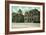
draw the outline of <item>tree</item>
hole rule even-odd
[[[19,14],[22,14],[22,10],[20,8],[18,11]]]
[[[32,10],[34,11],[33,18],[34,16],[34,21],[33,19],[34,23],[40,23],[40,11],[37,9]]]
[[[16,13],[14,11],[12,14],[12,22],[15,22],[15,17]]]
[[[28,14],[28,12],[25,12],[25,14]]]

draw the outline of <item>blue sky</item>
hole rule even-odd
[[[36,9],[40,10],[40,7],[31,7],[19,6],[12,6],[12,12],[13,12],[17,13],[19,9],[21,9],[23,14],[27,11],[31,10],[36,8]]]

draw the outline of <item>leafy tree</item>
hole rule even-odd
[[[25,14],[28,14],[28,12],[25,12]]]
[[[19,14],[22,14],[22,10],[20,8],[18,11]]]
[[[34,23],[40,23],[40,11],[37,9],[32,10],[34,11],[33,18],[34,16]],[[35,16],[36,16],[36,17],[35,18]]]
[[[12,22],[15,22],[15,17],[16,13],[14,11],[12,14]]]

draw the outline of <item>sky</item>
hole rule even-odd
[[[19,9],[21,9],[23,14],[24,14],[24,13],[36,8],[36,9],[40,10],[40,7],[32,7],[20,6],[12,6],[12,12],[13,12],[17,13]]]

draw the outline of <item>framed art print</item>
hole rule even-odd
[[[6,1],[5,4],[6,2],[5,7],[5,30],[6,34],[11,34],[24,33],[31,33],[40,32],[44,32],[44,25],[45,25],[44,23],[45,19],[44,21],[45,17],[44,19],[45,15],[43,14],[45,14],[44,9],[45,8],[44,3],[36,2],[24,2],[20,1],[22,2],[18,1]]]

